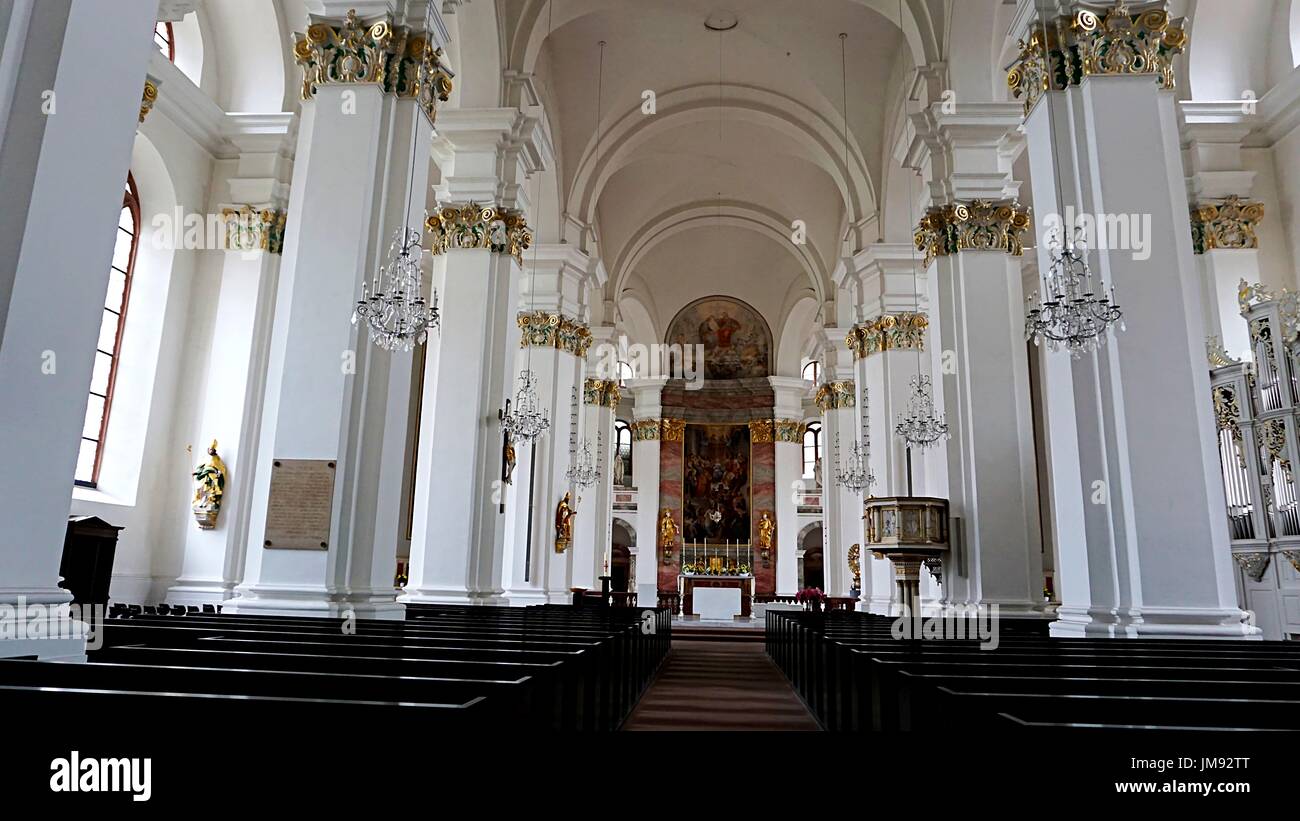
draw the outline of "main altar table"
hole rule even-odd
[[[703,618],[727,618],[737,616],[749,618],[751,614],[753,576],[747,575],[719,575],[685,574],[681,577],[682,611],[684,616],[698,615]]]

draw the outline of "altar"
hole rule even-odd
[[[753,580],[752,575],[682,574],[679,578],[681,590],[682,612],[684,616],[712,620],[738,618],[750,618],[752,610]]]

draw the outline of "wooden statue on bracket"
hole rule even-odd
[[[555,549],[557,553],[563,553],[572,544],[572,519],[577,515],[577,511],[572,507],[570,493],[566,492],[557,506],[555,517]]]
[[[676,546],[678,531],[678,527],[668,508],[664,508],[662,514],[659,525],[659,545],[663,553],[663,562],[667,564],[671,563],[673,550]]]
[[[227,468],[217,452],[217,441],[213,440],[207,451],[208,459],[196,467],[192,475],[196,483],[192,504],[192,510],[200,529],[211,529],[215,528],[220,510],[225,487]]]

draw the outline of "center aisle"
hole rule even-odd
[[[631,731],[710,730],[815,731],[820,729],[780,672],[766,655],[763,643],[754,641],[675,641],[662,670],[625,723],[622,729]]]

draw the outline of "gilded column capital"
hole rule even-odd
[[[802,445],[804,435],[806,431],[806,425],[802,420],[777,418],[773,420],[773,426],[774,440],[779,443],[792,443]]]
[[[637,420],[630,423],[629,427],[634,441],[655,441],[660,439],[661,424],[661,420],[655,419],[647,419],[643,420]]]
[[[664,418],[662,421],[661,440],[669,442],[683,442],[686,423],[686,419]]]
[[[361,22],[354,9],[342,20],[319,20],[309,25],[305,34],[295,34],[294,60],[304,71],[300,99],[311,100],[321,85],[373,84],[400,98],[415,99],[433,122],[436,117],[437,103],[448,100],[452,87],[452,74],[442,61],[442,50],[431,48],[427,34],[394,23],[391,15],[385,15],[366,23]]]
[[[147,116],[152,110],[158,98],[161,81],[151,75],[147,75],[144,84],[141,103],[139,112],[138,123],[142,125]]]
[[[770,419],[765,419],[761,420],[753,420],[748,423],[751,443],[769,443],[774,441],[774,420]]]
[[[1191,218],[1194,253],[1199,254],[1216,249],[1253,249],[1259,246],[1255,227],[1263,218],[1265,211],[1263,203],[1246,201],[1235,194],[1222,199],[1194,204],[1191,208]]]
[[[1121,0],[1109,8],[1085,9],[1034,25],[1027,38],[1020,41],[1020,54],[1007,73],[1007,83],[1014,97],[1024,99],[1026,117],[1047,91],[1080,85],[1085,77],[1100,75],[1153,75],[1163,89],[1173,89],[1175,85],[1173,58],[1185,50],[1188,38],[1181,20],[1172,20],[1165,9],[1151,8],[1134,12]]]
[[[919,312],[914,313],[903,312],[894,314],[884,314],[873,320],[855,325],[845,339],[845,345],[853,351],[855,359],[863,359],[873,354],[893,349],[905,349],[924,350],[924,338],[928,322],[927,314]]]
[[[851,380],[825,382],[817,388],[814,399],[817,405],[821,410],[826,411],[835,409],[856,407],[856,392],[855,383]]]
[[[281,209],[244,204],[221,207],[220,216],[225,232],[226,249],[242,251],[264,251],[274,254],[282,253],[287,212]]]
[[[621,398],[621,389],[617,380],[604,380],[592,378],[587,378],[584,383],[584,403],[590,405],[595,405],[612,409],[616,408]]]
[[[994,201],[978,199],[967,202],[957,202],[930,208],[915,230],[914,241],[917,249],[925,254],[924,264],[928,266],[936,257],[956,254],[965,251],[1001,251],[1014,256],[1023,256],[1023,241],[1020,236],[1030,227],[1030,211],[1012,200]]]
[[[449,205],[440,207],[436,213],[427,217],[425,227],[431,238],[431,254],[441,254],[453,249],[485,249],[498,254],[507,253],[522,265],[522,252],[531,246],[532,232],[519,210],[470,203],[463,206]]]
[[[520,343],[521,348],[533,346],[540,347],[552,347],[578,357],[585,357],[592,342],[592,336],[587,326],[582,322],[557,314],[540,311],[518,313],[517,322],[522,332]]]

